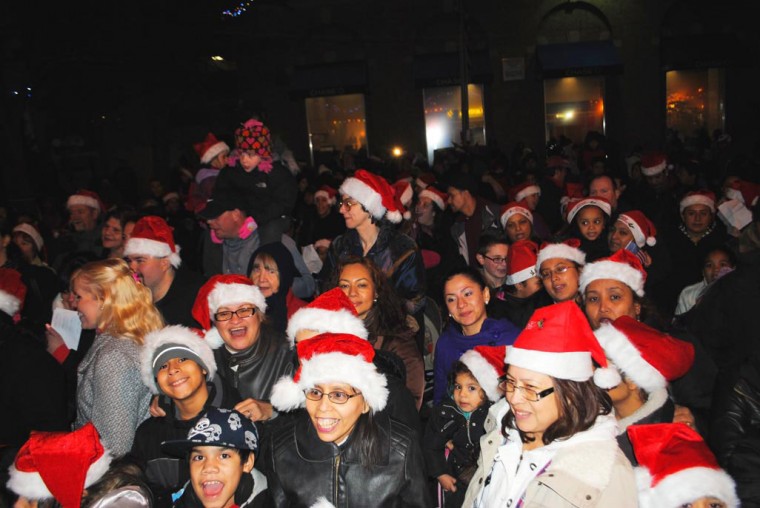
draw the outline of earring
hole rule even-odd
[[[376,296],[373,300],[373,302],[377,302],[378,298]]]
[[[485,304],[488,305],[488,304],[490,300],[491,299],[487,299],[486,301],[485,299]]]

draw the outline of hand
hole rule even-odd
[[[676,405],[673,419],[673,423],[681,423],[685,424],[695,430],[697,430],[695,423],[695,418],[693,414],[689,408],[684,406]]]
[[[52,355],[60,346],[65,344],[61,336],[50,324],[45,324],[45,335],[47,342],[47,351]]]
[[[454,449],[454,445],[453,440],[450,440],[446,442],[446,448],[451,451],[452,450]]]
[[[254,422],[258,421],[269,420],[273,414],[273,408],[270,403],[262,401],[258,401],[252,398],[248,398],[237,404],[234,409],[235,409]]]
[[[150,406],[149,412],[152,417],[162,417],[166,416],[165,411],[160,407],[159,402],[159,396],[155,395],[157,396],[153,396]]]
[[[641,251],[642,257],[642,263],[645,268],[648,268],[652,263],[652,259],[650,255],[646,252],[645,251]]]
[[[456,484],[457,480],[452,476],[447,474],[443,474],[439,476],[438,475],[437,479],[440,484],[445,491],[452,492],[456,492],[457,490]]]

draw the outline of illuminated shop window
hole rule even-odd
[[[604,76],[593,76],[589,77],[568,77],[557,79],[544,79],[545,122],[546,140],[558,139],[563,135],[575,143],[582,144],[588,131],[605,132],[604,99]]]
[[[457,86],[449,86],[445,87],[423,88],[423,102],[425,118],[428,160],[433,162],[433,153],[435,149],[453,147],[454,143],[461,144],[461,88]],[[483,86],[471,84],[468,87],[468,100],[470,140],[472,144],[485,145],[486,140],[484,107],[483,102]]]
[[[321,160],[320,154],[338,152],[367,150],[365,103],[364,94],[349,94],[345,95],[306,98],[306,109],[312,161],[317,162]]]
[[[725,129],[725,74],[723,69],[708,69],[704,70],[678,70],[666,72],[666,107],[667,127],[676,130],[682,137],[687,138],[695,135],[698,131],[705,129],[709,135],[716,129]]]

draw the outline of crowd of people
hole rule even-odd
[[[724,156],[726,137],[717,132],[715,146],[698,153],[670,144],[666,150],[636,150],[618,161],[598,132],[581,146],[552,142],[540,153],[522,146],[509,156],[480,146],[440,150],[433,162],[407,157],[384,161],[352,152],[316,168],[303,167],[259,118],[250,118],[229,136],[211,133],[194,145],[199,165],[175,188],[145,201],[104,203],[96,188],[78,190],[61,203],[67,221],[9,208],[0,229],[0,506],[313,507],[715,507],[760,506],[760,407],[760,334],[752,311],[760,308],[760,184],[750,156],[741,164]]]

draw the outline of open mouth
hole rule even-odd
[[[316,425],[318,432],[323,433],[329,433],[333,431],[337,426],[340,420],[332,418],[316,418]]]
[[[224,487],[224,483],[219,481],[213,480],[211,481],[206,481],[201,484],[204,496],[207,497],[214,497],[219,495],[222,491]]]
[[[229,331],[230,335],[234,338],[241,338],[245,336],[246,335],[247,327],[243,326],[244,327],[238,327],[229,329]]]

